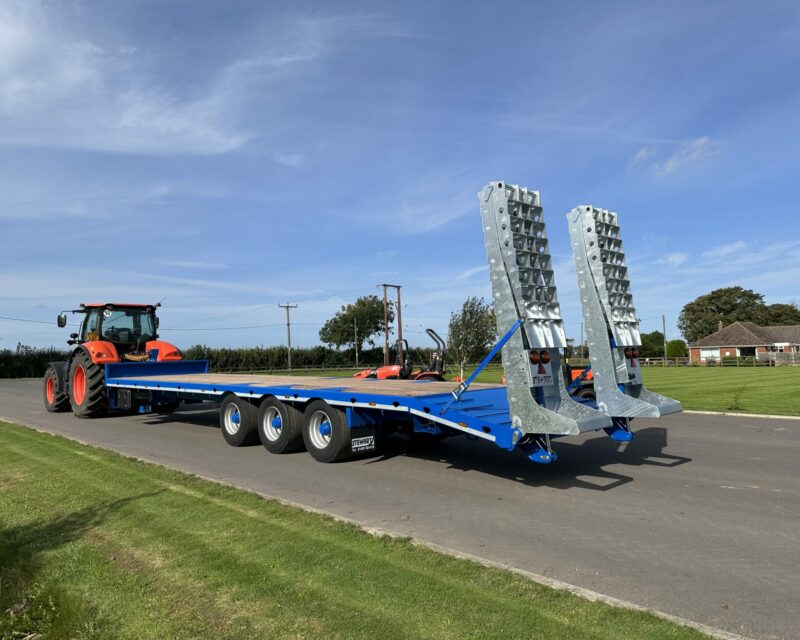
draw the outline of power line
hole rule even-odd
[[[53,325],[57,323],[50,321],[45,321],[29,319],[20,318],[12,317],[0,316],[0,320],[14,321],[19,322],[33,323],[40,324]],[[70,324],[66,326],[79,326],[79,324]]]

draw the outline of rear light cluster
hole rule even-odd
[[[638,359],[639,357],[639,353],[638,349],[634,348],[635,349],[627,348],[626,348],[624,352],[626,359]]]
[[[545,350],[537,351],[533,350],[535,351],[531,351],[529,355],[531,363],[536,365],[540,363],[544,364],[548,364],[551,359],[549,351]]]

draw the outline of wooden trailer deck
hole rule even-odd
[[[256,392],[261,388],[289,387],[299,390],[310,390],[319,389],[334,390],[345,393],[419,397],[451,393],[459,384],[453,381],[439,382],[433,381],[385,380],[304,376],[278,375],[233,374],[194,373],[194,374],[146,376],[147,385],[157,386],[161,384],[172,389],[179,390],[185,385],[191,385],[194,390],[197,384],[207,389],[224,388],[249,388]],[[142,383],[142,376],[124,376],[113,378],[113,385]],[[470,387],[471,391],[502,388],[502,385],[481,383],[474,383]]]

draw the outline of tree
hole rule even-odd
[[[680,339],[675,339],[667,342],[667,358],[682,358],[688,356],[687,346],[685,341]]]
[[[646,358],[654,358],[663,357],[664,353],[664,334],[659,331],[653,331],[653,332],[641,334],[641,346],[639,349],[640,356]]]
[[[344,346],[356,347],[361,350],[365,341],[371,346],[375,346],[374,335],[384,331],[385,324],[383,301],[375,295],[369,295],[358,298],[354,303],[344,306],[331,318],[325,322],[319,333],[320,338],[323,343],[340,348]],[[394,310],[390,304],[388,311],[388,318],[390,325],[394,318]]]
[[[496,339],[496,318],[492,307],[481,298],[469,297],[463,304],[460,310],[452,313],[449,322],[448,346],[452,358],[459,363],[462,379],[464,374],[464,366],[470,362],[477,362],[483,359]]]
[[[725,325],[738,321],[762,324],[767,321],[767,309],[763,300],[764,296],[751,290],[736,286],[715,290],[698,298],[684,306],[679,316],[677,325],[683,336],[690,342],[694,342],[717,331],[720,320]]]
[[[766,306],[766,316],[765,325],[771,326],[800,325],[800,309],[795,302],[786,304],[778,303]]]

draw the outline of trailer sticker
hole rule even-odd
[[[539,362],[536,368],[536,373],[532,373],[532,386],[537,387],[553,385],[552,363],[547,363]]]
[[[353,438],[351,441],[351,451],[354,453],[363,451],[374,450],[375,448],[375,440],[374,436],[367,436],[363,437]]]

